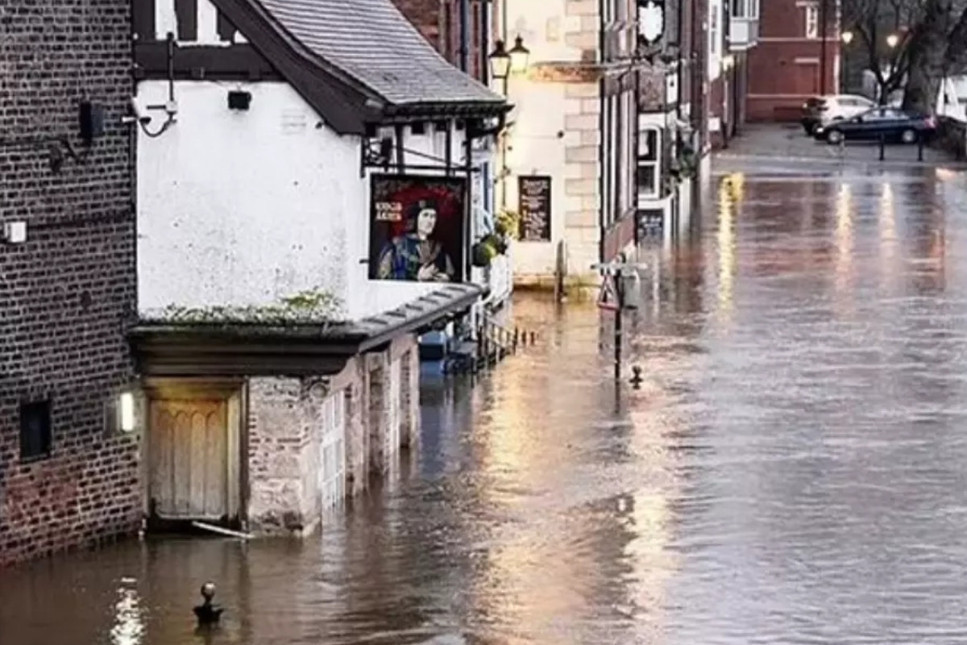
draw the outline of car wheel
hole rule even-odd
[[[912,129],[905,129],[901,134],[901,141],[906,144],[911,144],[917,141],[918,136],[916,131]]]
[[[844,137],[841,131],[837,129],[831,129],[826,132],[826,139],[828,143],[833,144],[838,144],[842,142]]]

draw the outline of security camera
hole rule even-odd
[[[151,121],[151,117],[145,113],[144,109],[138,101],[136,97],[132,97],[130,100],[130,109],[134,116],[133,120],[128,117],[127,122],[131,122],[135,120],[142,124],[147,124]]]

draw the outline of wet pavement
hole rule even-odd
[[[610,321],[589,305],[571,304],[563,310],[532,296],[517,299],[517,323],[540,330],[542,341],[478,381],[425,381],[422,449],[397,478],[358,501],[321,536],[301,541],[170,540],[126,543],[4,570],[0,576],[0,643],[40,644],[327,643],[659,644],[676,645],[963,643],[967,635],[967,178],[945,169],[924,167],[875,170],[724,158],[718,162],[700,229],[674,249],[646,249],[643,257],[657,259],[642,286],[648,298],[627,325],[632,331],[628,363],[642,366],[645,380],[640,390],[610,382]],[[201,580],[215,579],[227,614],[219,633],[196,636],[191,613]]]
[[[925,146],[920,160],[917,145],[887,144],[884,149],[884,159],[880,162],[878,142],[847,141],[840,145],[832,145],[806,135],[801,125],[797,123],[779,124],[752,124],[742,125],[740,135],[729,143],[729,147],[719,155],[720,159],[755,156],[774,160],[836,163],[855,169],[867,166],[871,169],[885,167],[894,170],[923,165],[941,165],[963,169],[967,168],[967,164],[953,161],[952,155],[943,150]]]

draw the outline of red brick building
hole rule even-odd
[[[487,25],[490,21],[488,17],[495,10],[491,0],[392,0],[403,14],[447,60],[462,70],[466,61],[465,71],[479,80],[486,80],[488,61]],[[466,42],[461,42],[462,27],[465,23],[467,32]]]
[[[746,111],[750,121],[786,121],[799,119],[802,102],[811,96],[838,92],[838,84],[840,52],[839,0],[772,0],[761,5],[759,44],[749,54],[749,80]]]
[[[110,409],[132,372],[124,330],[126,318],[135,311],[135,226],[130,126],[122,124],[132,92],[129,0],[106,0],[78,9],[70,3],[17,3],[14,9],[0,7],[5,36],[0,41],[0,65],[15,82],[6,84],[0,108],[0,276],[0,494],[0,565],[139,529],[141,517],[137,439],[112,430]],[[83,136],[79,123],[81,114],[91,115]],[[55,38],[50,25],[58,25]]]

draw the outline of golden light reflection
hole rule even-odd
[[[852,293],[850,283],[852,279],[854,242],[853,203],[851,185],[843,182],[840,187],[836,200],[836,218],[835,241],[836,246],[835,267],[835,291],[837,308],[849,307],[853,302],[846,300]]]
[[[736,269],[734,218],[737,203],[732,197],[737,196],[742,196],[744,191],[744,176],[740,173],[734,173],[724,177],[719,186],[719,212],[718,233],[717,237],[719,270],[718,277],[718,306],[719,314],[726,320],[730,319],[733,307],[735,267]]]
[[[895,197],[893,186],[889,181],[883,181],[878,218],[880,237],[880,255],[882,266],[888,281],[892,283],[896,270],[896,255],[897,243]]]
[[[136,586],[136,580],[124,577],[121,581],[122,585],[118,590],[118,600],[115,606],[115,621],[111,631],[111,644],[116,645],[138,645],[143,642],[145,630],[139,596]]]

